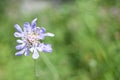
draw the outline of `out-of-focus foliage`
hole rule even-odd
[[[13,15],[9,17],[3,16],[1,16],[5,18],[0,21],[0,80],[33,80],[35,79],[34,74],[34,61],[31,56],[31,55],[27,57],[23,56],[16,57],[14,54],[15,54],[16,50],[15,51],[16,40],[13,35],[14,31],[15,33],[14,24],[16,23],[20,24],[21,27],[25,21],[30,21],[37,17],[38,18],[37,25],[40,26],[44,26],[47,30],[48,31],[52,32],[56,35],[55,36],[54,38],[46,38],[45,43],[51,43],[53,47],[53,53],[51,54],[46,54],[46,55],[55,67],[57,71],[57,74],[59,74],[59,80],[120,80],[120,1],[118,0],[76,0],[74,3],[72,2],[68,4],[67,3],[62,5],[58,9],[54,8],[49,8],[43,11],[41,11],[33,15],[28,15],[18,14],[14,13]],[[50,70],[49,71],[49,66],[46,65],[41,57],[37,60],[37,74],[38,80],[54,80],[56,73],[52,74]],[[17,15],[17,17],[13,17],[15,16]],[[5,7],[4,5],[3,8]]]

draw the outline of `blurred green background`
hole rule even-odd
[[[14,28],[14,24],[19,24],[22,28],[25,21],[31,22],[34,18],[38,18],[37,22],[37,26],[42,26],[46,28],[48,32],[51,32],[55,34],[55,38],[46,38],[43,42],[52,44],[53,50],[52,54],[44,53],[48,58],[50,62],[54,65],[55,71],[51,71],[51,65],[45,63],[45,58],[41,56],[37,61],[36,70],[37,80],[120,80],[120,0],[46,0],[48,1],[42,0],[0,0],[0,80],[35,80],[34,71],[34,60],[32,59],[32,55],[25,57],[24,55],[20,56],[15,56],[15,52],[17,52],[15,49],[16,44],[16,39],[13,35],[16,30]]]

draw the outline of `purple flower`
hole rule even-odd
[[[52,33],[46,33],[46,29],[43,27],[36,27],[36,23],[37,19],[38,18],[34,19],[31,23],[30,25],[29,22],[25,22],[24,24],[24,28],[23,29],[17,24],[16,23],[14,27],[16,28],[17,32],[14,33],[14,36],[19,38],[17,41],[18,45],[16,46],[16,50],[20,50],[14,54],[17,56],[19,56],[23,54],[26,56],[27,56],[31,53],[30,52],[34,53],[32,55],[33,59],[37,59],[39,56],[38,50],[40,52],[52,52],[52,48],[50,44],[45,44],[40,41],[45,39],[44,38],[47,36],[53,37],[55,35]]]

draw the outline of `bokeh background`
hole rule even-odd
[[[0,80],[55,80],[120,80],[120,0],[0,0]],[[37,25],[41,27],[42,26],[46,28],[48,32],[51,32],[55,34],[55,38],[46,38],[43,42],[52,44],[53,50],[52,54],[44,53],[52,64],[46,64],[47,62],[45,58],[41,56],[37,61],[36,69],[37,79],[35,78],[34,71],[34,60],[32,59],[32,55],[26,57],[23,55],[18,57],[14,55],[16,51],[15,48],[16,44],[16,39],[13,35],[16,30],[14,28],[14,24],[19,24],[22,28],[25,21],[31,22],[34,18],[38,18]],[[56,71],[52,71],[52,69],[55,70]]]

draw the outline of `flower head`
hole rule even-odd
[[[17,24],[16,23],[14,27],[16,28],[17,32],[14,33],[14,36],[20,39],[17,40],[18,45],[16,47],[17,50],[20,50],[14,54],[17,56],[19,56],[23,54],[26,56],[27,56],[31,53],[30,52],[34,53],[32,55],[33,59],[37,59],[39,56],[38,50],[40,52],[52,52],[52,48],[50,44],[45,44],[40,41],[45,40],[43,39],[47,36],[53,37],[55,35],[52,33],[47,32],[46,34],[46,29],[43,27],[36,27],[36,24],[37,18],[35,19],[30,23],[32,24],[30,24],[27,22],[24,23],[24,27],[23,29]]]

